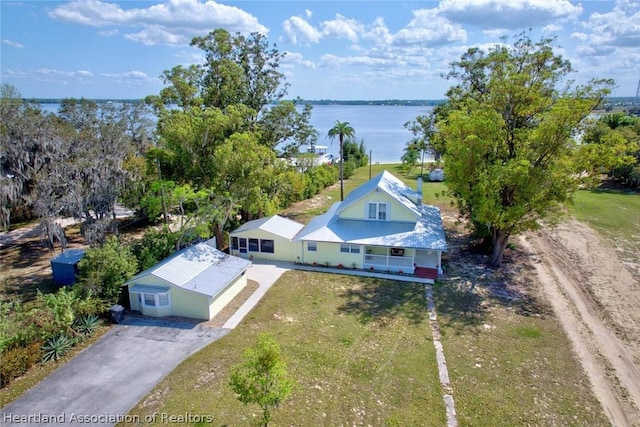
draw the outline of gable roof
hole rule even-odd
[[[220,293],[231,281],[244,272],[252,262],[244,259],[226,254],[215,248],[215,238],[211,240],[188,247],[174,254],[148,269],[128,280],[125,285],[132,284],[142,278],[152,276],[177,287],[212,297]]]
[[[430,205],[416,204],[413,200],[421,199],[420,195],[386,170],[374,178],[351,192],[343,202],[337,202],[324,214],[316,217],[295,236],[293,242],[308,241],[313,241],[413,248],[419,249],[446,250],[447,246],[439,208]],[[364,219],[340,219],[340,212],[377,189],[384,191],[416,215],[416,222],[400,221],[372,221]]]
[[[305,226],[300,223],[278,215],[274,215],[270,217],[266,217],[250,221],[244,224],[232,232],[231,234],[258,229],[286,238],[290,240]]]
[[[351,219],[340,219],[338,215],[324,215],[314,218],[315,222],[313,227],[306,226],[296,237],[293,241],[316,241],[336,243],[346,243],[379,246],[402,247],[419,249],[446,250],[447,246],[439,208],[421,204],[418,208],[421,214],[415,223],[410,222],[357,220]]]
[[[341,207],[337,211],[338,214],[354,204],[370,193],[377,190],[382,191],[386,193],[408,209],[416,216],[420,216],[420,212],[417,208],[416,201],[422,198],[420,194],[409,187],[396,177],[387,171],[384,171],[351,192],[347,196],[342,203]]]

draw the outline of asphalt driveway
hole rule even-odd
[[[59,368],[32,389],[0,410],[0,426],[80,425],[111,426],[126,419],[126,414],[156,385],[180,363],[190,355],[225,335],[239,324],[283,273],[292,267],[289,262],[254,262],[247,272],[247,278],[259,282],[259,287],[226,323],[223,328],[206,327],[197,320],[153,318],[136,315],[126,315],[124,321],[114,326],[96,342]],[[157,423],[162,423],[162,414],[158,414]]]
[[[16,400],[0,410],[0,426],[51,425],[95,425],[112,426],[122,419],[128,411],[183,360],[203,347],[228,333],[230,329],[209,327],[184,319],[172,321],[136,316],[125,316],[123,322],[113,327],[99,340],[50,375],[43,381]]]

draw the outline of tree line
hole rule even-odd
[[[232,226],[235,218],[246,220],[272,214],[293,202],[313,195],[338,179],[337,167],[320,166],[301,171],[283,159],[297,155],[300,146],[314,145],[319,133],[309,124],[312,108],[309,104],[297,109],[298,101],[284,100],[288,86],[278,66],[285,55],[269,44],[263,35],[256,33],[245,36],[218,29],[203,37],[194,38],[191,45],[201,49],[206,60],[203,64],[175,67],[162,73],[166,88],[138,103],[97,102],[85,99],[64,99],[57,114],[45,114],[36,103],[23,101],[17,90],[9,85],[2,85],[0,108],[1,221],[6,229],[13,215],[27,213],[43,220],[49,245],[66,245],[64,232],[53,219],[62,215],[73,216],[82,222],[82,232],[88,243],[95,246],[103,243],[108,233],[117,233],[113,210],[117,200],[135,209],[139,215],[152,221],[171,213],[180,214],[183,235],[201,234],[222,236],[223,228]],[[158,117],[155,125],[149,118]]]

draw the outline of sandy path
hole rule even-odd
[[[614,249],[601,239],[596,232],[580,222],[573,220],[562,224],[556,228],[544,230],[521,239],[522,244],[532,255],[538,275],[558,317],[574,345],[575,350],[592,382],[595,391],[613,426],[640,426],[640,313],[640,281],[631,274],[619,260]]]

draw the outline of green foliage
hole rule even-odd
[[[75,331],[81,335],[86,337],[92,335],[97,329],[101,323],[100,318],[96,315],[84,315],[86,316],[79,317],[74,323],[73,327]]]
[[[447,92],[446,114],[437,125],[438,133],[437,138],[445,142],[445,161],[448,187],[457,202],[461,212],[468,217],[475,232],[490,239],[493,249],[492,264],[499,267],[509,236],[537,228],[540,219],[561,212],[562,205],[569,200],[577,184],[572,166],[572,135],[582,121],[609,91],[612,81],[593,81],[585,86],[559,92],[559,83],[571,72],[571,64],[553,52],[553,39],[545,39],[534,44],[525,34],[520,34],[512,46],[496,45],[486,53],[477,48],[471,48],[457,62],[453,63],[448,78],[459,81]]]
[[[280,348],[270,335],[266,334],[261,334],[255,347],[246,349],[244,355],[244,362],[233,368],[230,380],[229,386],[243,404],[255,403],[259,405],[263,412],[263,425],[267,426],[271,419],[271,410],[278,407],[281,402],[291,393],[292,385],[290,381],[286,376],[286,367],[280,356]]]
[[[148,97],[147,102],[154,107],[159,118],[158,122],[159,148],[150,153],[161,172],[161,176],[176,183],[176,189],[187,184],[197,193],[201,191],[233,199],[233,204],[244,218],[273,214],[302,193],[302,177],[292,181],[288,168],[275,155],[275,147],[286,142],[285,152],[293,152],[302,144],[314,143],[318,134],[309,123],[312,107],[307,104],[300,113],[293,101],[282,101],[287,89],[283,74],[277,71],[284,54],[269,44],[265,36],[255,33],[249,35],[231,34],[223,29],[217,29],[202,37],[193,38],[191,45],[202,50],[205,63],[186,68],[179,65],[163,73],[166,86],[158,96]],[[206,209],[217,214],[208,221],[219,240],[233,210],[215,204],[211,195],[206,204],[213,209]],[[152,188],[141,204],[150,217],[157,218],[161,208],[160,192]],[[200,232],[206,228],[202,220],[192,227]],[[193,206],[185,206],[188,213],[197,211]]]
[[[578,148],[576,156],[576,172],[584,175],[587,186],[594,187],[599,183],[599,174],[607,173],[631,187],[640,188],[640,118],[628,116],[622,113],[605,114],[597,120],[590,123],[585,130],[582,143]]]
[[[75,344],[74,340],[65,334],[60,334],[53,337],[48,338],[45,343],[42,347],[42,358],[44,362],[56,361],[63,357]]]
[[[351,141],[355,136],[355,129],[347,122],[341,122],[336,119],[334,126],[328,131],[327,136],[332,141],[338,137],[340,153],[339,157],[340,163],[339,162],[340,172],[340,200],[344,201],[344,166],[345,162],[344,151],[344,141]]]
[[[65,287],[61,287],[57,292],[44,294],[38,290],[37,299],[41,304],[42,308],[52,314],[53,322],[49,327],[53,330],[69,330],[75,320],[75,307],[79,299],[79,297],[73,289]]]
[[[114,237],[110,237],[102,247],[89,248],[79,263],[79,277],[77,286],[81,289],[84,295],[96,296],[102,299],[109,305],[117,303],[121,294],[121,288],[125,281],[134,275],[138,268],[136,259],[128,246],[123,245]]]
[[[139,270],[146,270],[167,257],[174,252],[178,236],[166,227],[163,227],[160,231],[152,228],[147,230],[140,241],[134,245],[132,251],[135,255],[138,261]]]
[[[343,144],[343,155],[346,162],[352,162],[354,169],[368,165],[369,160],[364,143],[364,139],[357,143],[354,141],[349,140],[345,140]]]
[[[29,368],[37,363],[42,356],[41,342],[33,342],[25,347],[17,347],[3,352],[2,357],[0,357],[0,388],[6,387],[11,381],[27,372]]]

